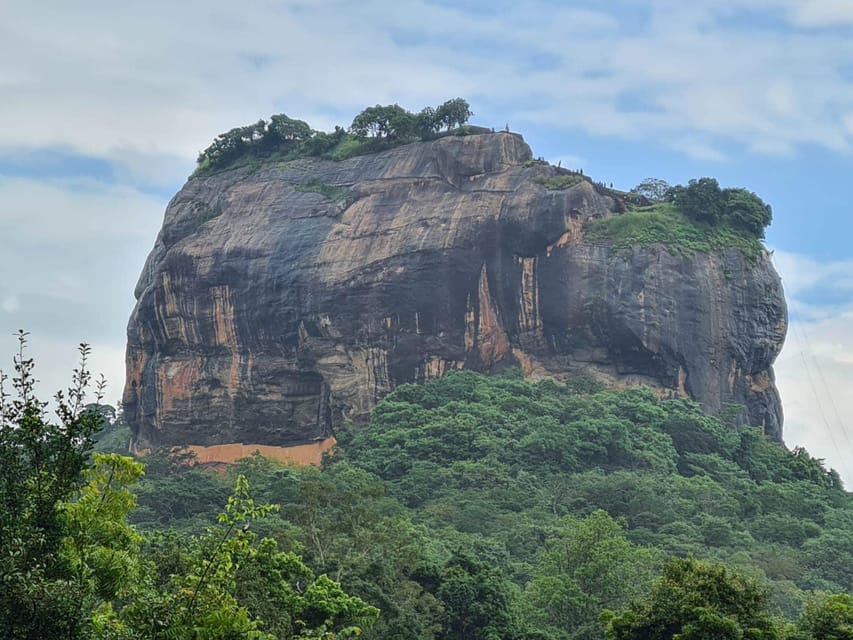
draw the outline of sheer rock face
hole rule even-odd
[[[786,310],[780,281],[766,255],[750,262],[737,250],[679,257],[658,246],[637,247],[627,255],[583,240],[584,223],[596,216],[618,215],[619,201],[586,181],[565,191],[549,191],[531,178],[560,171],[531,160],[530,148],[515,134],[499,133],[439,139],[339,162],[311,159],[192,178],[168,205],[162,229],[136,288],[137,304],[129,323],[124,408],[138,448],[175,444],[214,445],[236,442],[286,446],[328,437],[346,419],[362,420],[382,396],[401,383],[425,380],[462,367],[489,373],[520,365],[528,376],[562,379],[585,372],[614,385],[648,384],[664,395],[693,397],[713,413],[726,402],[745,405],[743,419],[763,427],[768,436],[781,441],[781,408],[771,366],[785,338]]]

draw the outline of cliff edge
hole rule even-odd
[[[127,377],[123,403],[137,449],[176,444],[206,446],[234,443],[285,446],[328,438],[345,419],[362,420],[382,396],[401,383],[422,381],[460,367],[490,373],[518,365],[529,377],[592,375],[613,386],[647,384],[663,395],[693,397],[712,413],[733,402],[744,406],[741,420],[763,428],[769,438],[782,441],[782,414],[771,365],[781,349],[786,329],[786,309],[780,281],[765,251],[749,256],[737,247],[710,252],[674,252],[653,244],[617,251],[608,242],[584,237],[591,221],[623,211],[621,195],[581,179],[571,188],[549,189],[548,179],[567,175],[565,171],[532,160],[531,150],[519,135],[505,132],[448,137],[339,161],[310,158],[233,169],[191,178],[168,205],[163,226],[136,287],[137,303],[128,326]]]

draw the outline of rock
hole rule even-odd
[[[337,162],[311,158],[191,178],[168,206],[162,229],[136,287],[137,304],[129,322],[124,410],[138,449],[175,444],[205,446],[233,443],[286,446],[327,438],[346,420],[362,421],[380,398],[401,383],[422,381],[462,367],[490,373],[518,365],[531,377],[590,374],[614,386],[647,384],[663,395],[693,397],[713,413],[729,402],[744,405],[742,419],[763,428],[768,437],[782,441],[782,414],[771,366],[782,346],[786,329],[786,309],[780,281],[766,254],[750,261],[737,249],[681,257],[656,246],[637,246],[628,254],[583,239],[585,222],[621,210],[619,198],[585,180],[566,190],[549,190],[532,178],[567,173],[535,161],[520,135],[503,132],[443,138]]]

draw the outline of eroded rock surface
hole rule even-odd
[[[182,443],[203,446],[238,443],[286,446],[326,438],[347,418],[362,420],[380,398],[400,383],[425,380],[462,367],[489,373],[520,365],[527,375],[563,378],[586,372],[615,385],[647,384],[667,395],[691,396],[713,412],[727,402],[745,405],[744,419],[781,441],[781,409],[771,367],[786,335],[786,310],[780,280],[765,254],[750,262],[737,250],[679,257],[658,246],[637,247],[626,255],[584,240],[584,224],[595,216],[618,215],[619,199],[585,181],[565,191],[550,191],[532,179],[560,171],[531,161],[531,151],[518,134],[496,133],[439,139],[339,162],[311,159],[192,178],[168,205],[163,227],[136,287],[137,304],[128,326],[127,379],[123,403],[138,448]]]

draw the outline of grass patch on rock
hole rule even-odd
[[[578,185],[584,181],[584,177],[578,174],[567,174],[551,176],[539,175],[534,177],[533,181],[549,190],[565,190]]]
[[[755,259],[765,249],[760,241],[730,227],[718,225],[713,226],[692,221],[679,212],[671,203],[657,203],[651,206],[636,208],[625,213],[592,220],[586,231],[586,238],[592,241],[608,241],[617,252],[629,251],[633,246],[658,244],[664,246],[673,254],[709,253],[732,247],[741,249],[748,258]]]
[[[315,182],[308,182],[310,183],[294,184],[294,190],[298,192],[311,193],[317,193],[330,200],[337,201],[341,201],[346,200],[349,195],[348,190],[338,186],[325,183]]]

